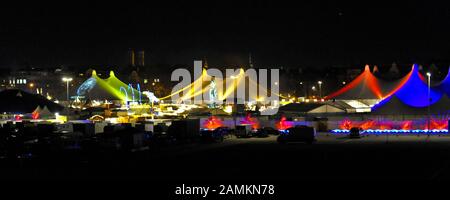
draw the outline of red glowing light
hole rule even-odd
[[[203,126],[204,128],[208,129],[213,130],[219,127],[222,127],[223,125],[222,121],[218,118],[214,116],[211,117],[204,121]]]
[[[341,128],[339,129],[346,130],[350,130],[352,127],[352,122],[350,120],[346,119],[341,122],[339,127]]]
[[[259,121],[255,118],[250,116],[252,115],[248,114],[244,119],[239,122],[242,124],[248,124],[252,125],[252,129],[259,129],[260,127]]]
[[[376,121],[370,120],[367,121],[362,123],[359,127],[364,130],[370,129],[374,128],[376,123],[374,122]]]
[[[33,112],[32,115],[32,119],[38,119],[40,116],[41,115],[37,112]]]
[[[429,129],[431,130],[438,129],[436,130],[448,129],[448,124],[447,120],[437,119],[431,118],[433,119],[430,119]],[[425,129],[429,128],[426,125]]]
[[[406,121],[402,122],[401,126],[401,130],[412,130],[412,121]]]
[[[356,88],[357,86],[362,84],[370,90],[374,97],[380,99],[384,98],[382,93],[377,79],[370,71],[370,69],[368,65],[366,65],[365,68],[364,72],[361,74],[351,82],[345,86],[341,89],[325,97],[325,99],[331,99],[335,97],[343,94],[347,92],[352,89]]]
[[[387,120],[379,121],[369,120],[361,122],[356,122],[345,119],[340,122],[339,128],[342,130],[349,130],[353,127],[358,127],[364,130],[370,130],[368,129],[375,130],[413,130],[414,128],[413,126],[414,122],[410,120],[397,123]],[[444,130],[448,129],[448,124],[447,117],[441,119],[431,118],[429,121],[425,119],[425,123],[420,123],[421,128],[425,130],[425,129],[434,130]]]
[[[413,65],[412,69],[400,82],[392,91],[385,95],[384,96],[383,98],[387,98],[394,94],[395,93],[403,87],[410,78],[414,72],[414,68],[415,66]]]
[[[280,121],[276,123],[276,128],[279,130],[286,130],[292,127],[293,127],[293,123],[291,122],[286,120],[286,117],[283,116],[280,120]]]
[[[372,129],[373,130],[390,130],[394,129],[405,130],[413,130],[413,121],[404,121],[396,125],[391,121],[382,121],[378,122],[371,120],[366,121],[362,122],[353,122],[347,119],[344,120],[340,122],[339,128],[343,130],[349,130],[353,127],[358,127],[364,130]],[[439,119],[431,118],[429,123],[427,119],[426,123],[421,125],[421,128],[424,129],[437,130],[441,130],[448,129],[448,123],[447,119]]]
[[[19,115],[15,115],[15,120],[18,121],[22,119],[23,118]]]
[[[411,70],[405,77],[401,79],[395,87],[390,91],[386,92],[382,92],[378,79],[371,73],[369,68],[367,65],[366,67],[363,73],[362,73],[351,82],[344,87],[337,91],[324,98],[327,99],[332,99],[338,96],[340,96],[358,87],[366,88],[370,91],[374,98],[383,99],[388,98],[400,90],[413,76],[417,71],[417,65],[413,65]],[[417,73],[419,77],[422,81],[426,82],[426,78],[419,73]],[[364,97],[367,98],[369,97]]]
[[[390,130],[393,128],[391,126],[387,125],[379,125],[379,129],[382,130]],[[367,130],[366,128],[365,130]]]
[[[421,74],[420,73],[418,74],[420,79],[426,83],[427,83],[427,79]]]
[[[340,122],[339,128],[343,130],[349,130],[354,127],[358,127],[364,130],[373,129],[387,130],[392,129],[393,126],[391,122],[377,122],[373,120],[369,120],[362,122],[353,122],[347,119],[344,120]]]
[[[379,122],[375,125],[373,126],[378,126],[378,129],[383,130],[390,130],[394,128],[392,127],[394,127],[392,122],[390,121],[382,121],[380,122]],[[374,127],[370,127],[370,129],[374,129]]]

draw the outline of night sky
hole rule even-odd
[[[247,64],[248,53],[251,52],[256,65],[260,67],[325,67],[333,65],[358,66],[366,63],[373,64],[407,63],[418,62],[423,63],[442,62],[450,64],[450,12],[449,5],[418,1],[398,4],[376,1],[372,3],[310,1],[297,3],[271,3],[267,1],[252,1],[236,3],[217,3],[211,1],[194,4],[173,2],[163,4],[130,2],[118,4],[107,3],[90,4],[32,4],[23,2],[19,5],[2,5],[0,9],[0,67],[9,68],[28,66],[51,67],[62,65],[126,65],[128,48],[145,49],[147,64],[185,64],[192,65],[192,60],[206,57],[211,66]]]

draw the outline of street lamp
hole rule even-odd
[[[313,92],[312,93],[314,97],[315,95],[316,87],[314,86],[311,87],[311,88]]]
[[[305,87],[303,82],[300,82],[301,90],[302,88],[304,92],[304,96],[306,99],[307,95],[307,91],[306,86]]]
[[[319,89],[319,96],[321,100],[322,98],[322,89],[321,84],[322,86],[322,81],[318,81]]]
[[[67,98],[67,102],[71,101],[70,100],[69,93],[69,84],[73,79],[74,78],[67,77],[63,77],[62,80],[64,82],[66,82],[66,88]]]
[[[428,134],[430,130],[430,112],[431,96],[431,83],[430,85],[431,73],[429,72],[426,73],[428,80],[428,103],[427,107],[428,115],[428,123],[427,127],[428,131],[427,130]]]

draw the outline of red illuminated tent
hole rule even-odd
[[[359,100],[374,99],[381,100],[389,96],[399,89],[400,86],[408,79],[408,75],[401,79],[396,81],[390,82],[385,81],[378,78],[372,74],[368,65],[366,65],[363,73],[362,73],[351,82],[344,87],[337,91],[325,97],[325,99],[352,100]]]
[[[342,99],[346,100],[363,99],[383,99],[383,93],[380,87],[380,84],[377,78],[372,74],[368,65],[366,65],[363,73],[362,73],[351,82],[344,87],[337,91],[327,96],[326,99]]]

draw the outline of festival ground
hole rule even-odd
[[[29,162],[22,160],[15,166],[2,165],[1,176],[5,178],[40,179],[66,179],[83,180],[87,179],[100,180],[131,180],[135,179],[160,182],[199,181],[210,181],[265,180],[278,181],[331,180],[445,180],[450,178],[450,137],[433,135],[428,137],[423,135],[398,136],[386,135],[376,136],[372,135],[356,139],[349,139],[344,136],[320,133],[316,144],[310,145],[299,143],[281,145],[276,142],[276,137],[240,139],[234,138],[226,139],[223,143],[175,145],[151,149],[138,152],[123,154],[70,155],[63,158],[57,156],[36,161]]]

